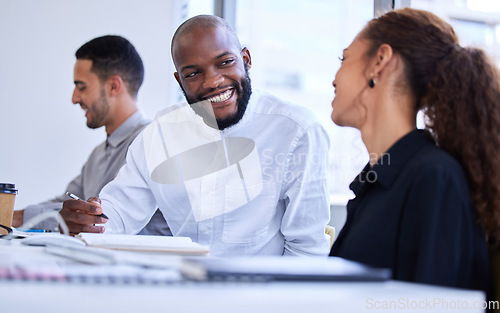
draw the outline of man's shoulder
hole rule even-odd
[[[143,118],[134,125],[135,127],[131,129],[125,141],[126,141],[126,145],[129,146],[134,142],[137,137],[141,137],[138,135],[143,132],[146,127],[151,124],[151,120],[147,119],[148,118]]]
[[[152,120],[145,118],[144,119],[139,122],[141,123],[138,123],[135,129],[131,132],[130,137],[134,138],[140,133],[147,127],[151,124]]]
[[[306,128],[311,125],[315,124],[319,124],[319,120],[311,110],[305,106],[299,105],[289,101],[284,100],[276,96],[266,92],[259,91],[256,95],[255,100],[255,106],[253,109],[253,113],[260,115],[273,115],[277,117],[291,120]]]
[[[94,148],[91,153],[89,159],[95,154],[103,153],[106,147],[106,141],[103,141],[100,143],[95,147]]]

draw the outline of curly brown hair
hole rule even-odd
[[[369,22],[361,35],[372,43],[367,55],[372,56],[381,44],[389,44],[395,52],[401,56],[405,65],[405,79],[401,80],[405,88],[411,92],[416,101],[415,112],[422,110],[426,117],[426,127],[438,145],[447,151],[459,161],[464,169],[468,178],[470,191],[482,225],[491,244],[500,247],[500,78],[498,69],[480,49],[461,47],[453,28],[446,22],[430,12],[407,8],[390,12]]]

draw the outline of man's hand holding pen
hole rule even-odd
[[[109,220],[103,213],[100,199],[97,197],[93,197],[85,201],[80,199],[72,194],[67,193],[72,199],[64,201],[62,210],[59,212],[67,224],[71,235],[75,235],[81,232],[98,233],[103,233],[105,229],[104,226],[94,224],[104,224]]]

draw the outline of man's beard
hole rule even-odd
[[[243,117],[246,111],[250,97],[252,93],[251,82],[247,68],[245,67],[245,75],[242,79],[240,83],[241,89],[235,87],[236,90],[238,90],[239,97],[237,103],[237,112],[232,115],[227,117],[223,119],[216,119],[218,129],[223,130],[229,127],[238,123]],[[185,97],[189,104],[192,104],[198,102],[197,100],[190,99],[182,88],[181,88]],[[214,114],[212,112],[209,116]]]
[[[87,109],[91,111],[91,115],[94,118],[87,120],[87,127],[94,129],[98,128],[103,126],[104,120],[108,113],[110,108],[103,88],[101,91],[101,97],[94,102],[89,108]]]

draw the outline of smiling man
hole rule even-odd
[[[135,48],[128,40],[120,36],[101,36],[93,39],[81,46],[75,53],[76,60],[74,68],[74,89],[72,97],[72,102],[79,105],[84,112],[87,126],[92,129],[105,128],[107,140],[95,148],[84,165],[79,176],[69,183],[66,190],[84,199],[94,196],[110,181],[114,178],[124,163],[127,150],[133,140],[150,121],[144,117],[137,105],[137,95],[144,78],[144,69],[142,60]],[[61,210],[63,201],[70,198],[63,193],[61,196],[39,204],[29,206],[22,210],[18,210],[14,212],[13,226],[18,227],[44,211]],[[169,234],[168,228],[159,211],[143,233],[148,234]],[[48,219],[34,226],[53,231],[58,226],[56,219]]]
[[[220,130],[224,129],[236,123],[243,117],[252,92],[248,71],[251,66],[251,57],[247,48],[241,49],[239,41],[233,32],[220,20],[211,16],[206,16],[187,21],[179,27],[173,37],[171,48],[174,62],[177,71],[174,75],[190,104],[204,100],[210,101]],[[213,55],[207,56],[206,51],[214,51]]]
[[[171,106],[159,113],[155,119],[132,144],[127,155],[127,163],[114,181],[105,186],[99,196],[102,203],[67,200],[61,212],[72,233],[89,232],[134,233],[145,225],[157,206],[161,210],[174,236],[186,236],[199,243],[210,247],[211,254],[217,256],[268,255],[328,255],[329,241],[324,232],[329,219],[329,201],[327,183],[329,141],[325,131],[307,108],[286,103],[266,93],[252,92],[248,71],[252,66],[250,53],[247,48],[242,49],[236,36],[223,19],[213,16],[202,15],[189,19],[178,28],[172,39],[172,55],[176,70],[175,77],[186,97],[188,103]],[[102,211],[108,216],[109,220],[97,217]]]

